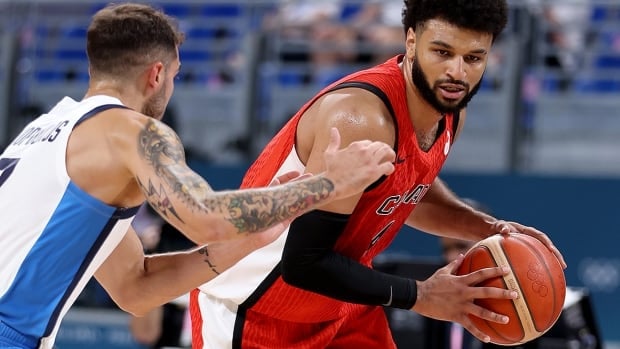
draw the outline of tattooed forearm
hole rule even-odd
[[[219,210],[228,212],[230,216],[229,221],[237,228],[239,233],[255,232],[263,230],[277,223],[296,216],[306,211],[311,207],[324,201],[334,190],[334,184],[324,177],[315,177],[310,179],[292,184],[285,190],[266,189],[258,191],[232,192],[206,200],[204,203],[208,210]]]
[[[188,218],[182,219],[169,196],[174,196],[191,210],[220,214],[234,226],[239,234],[261,231],[278,223],[294,217],[325,201],[335,189],[333,183],[324,177],[318,176],[289,184],[285,189],[268,188],[214,193],[205,180],[185,165],[185,154],[179,138],[170,128],[154,120],[149,120],[139,135],[139,153],[154,170],[157,177],[151,178],[139,178],[138,182],[149,203],[164,217],[174,217],[183,224]]]
[[[199,249],[198,252],[199,254],[204,255],[204,260],[212,271],[217,275],[221,274],[220,273],[216,268],[216,265],[213,264],[209,257],[208,247],[206,246],[204,247]]]

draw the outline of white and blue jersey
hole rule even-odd
[[[61,320],[97,269],[125,235],[137,208],[123,209],[109,206],[80,189],[68,176],[65,161],[68,139],[75,126],[86,119],[106,109],[123,107],[119,100],[108,96],[94,96],[78,102],[66,97],[49,112],[32,121],[12,142],[0,156],[0,292],[0,347],[39,348],[52,348]]]

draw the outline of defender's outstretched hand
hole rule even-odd
[[[325,176],[332,181],[335,187],[335,193],[337,197],[342,198],[354,195],[361,192],[370,185],[382,176],[391,174],[394,170],[395,152],[388,144],[381,142],[375,142],[367,140],[353,142],[343,149],[339,149],[341,140],[337,128],[331,128],[330,142],[324,154],[326,166]]]
[[[506,268],[497,267],[481,269],[465,275],[458,276],[454,274],[463,259],[462,255],[451,263],[440,269],[425,281],[417,281],[417,300],[412,310],[431,318],[459,323],[477,338],[484,342],[488,342],[490,338],[476,327],[469,318],[469,314],[491,321],[501,323],[508,323],[508,317],[504,315],[493,312],[473,303],[477,299],[491,298],[504,299],[514,299],[518,296],[516,292],[494,287],[475,287],[485,280],[503,276],[510,271]]]

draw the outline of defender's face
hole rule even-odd
[[[455,112],[464,108],[472,97],[476,93],[486,67],[488,54],[491,48],[493,38],[491,34],[465,30],[442,20],[433,19],[426,22],[424,28],[418,29],[415,33],[410,29],[407,38],[407,55],[412,64],[412,80],[422,95],[430,104],[441,112]]]

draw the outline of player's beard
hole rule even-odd
[[[142,109],[142,114],[161,120],[163,116],[168,102],[166,96],[166,91],[167,87],[165,82],[158,92],[147,99]]]
[[[467,82],[450,79],[444,79],[435,81],[432,87],[431,87],[423,70],[419,64],[417,54],[417,52],[412,63],[412,81],[424,99],[434,108],[439,112],[443,114],[452,113],[456,113],[465,108],[472,98],[478,92],[480,85],[480,80],[470,91],[470,86]],[[443,102],[438,96],[439,86],[445,83],[456,84],[460,85],[464,88],[466,93],[460,101],[448,102]]]

